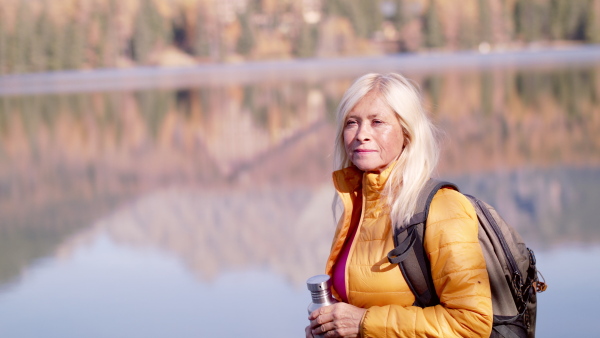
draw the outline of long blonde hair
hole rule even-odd
[[[391,73],[383,75],[372,73],[358,78],[345,93],[338,107],[336,120],[337,132],[335,143],[334,166],[336,170],[346,168],[352,164],[346,152],[343,137],[343,130],[347,116],[354,107],[367,93],[374,91],[378,93],[383,101],[396,113],[404,134],[404,148],[396,160],[396,164],[390,173],[383,192],[387,198],[393,224],[406,222],[411,218],[415,211],[418,194],[431,176],[437,164],[439,154],[439,150],[434,127],[423,107],[419,91],[408,79],[399,74]],[[337,205],[337,194],[333,204]]]

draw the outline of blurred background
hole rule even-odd
[[[303,337],[310,295],[304,283],[309,276],[322,273],[335,226],[330,208],[334,192],[331,182],[334,114],[341,96],[356,77],[368,72],[399,72],[414,80],[422,89],[425,106],[443,133],[439,177],[457,182],[464,192],[476,195],[494,205],[509,223],[515,226],[535,253],[549,289],[538,297],[538,337],[596,336],[595,306],[600,300],[600,230],[597,213],[600,197],[600,0],[371,0],[0,0],[0,337]]]

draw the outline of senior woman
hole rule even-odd
[[[451,189],[441,189],[434,197],[427,220],[424,242],[425,251],[429,258],[435,287],[440,300],[440,305],[422,308],[413,305],[415,298],[397,265],[388,262],[387,253],[394,248],[393,223],[408,221],[415,212],[417,196],[432,175],[438,158],[438,148],[434,134],[434,128],[423,108],[418,90],[404,76],[393,74],[368,74],[356,80],[343,96],[337,112],[337,134],[335,150],[336,170],[333,179],[337,194],[335,204],[344,206],[337,226],[329,258],[326,265],[326,273],[332,277],[334,296],[342,302],[316,310],[309,315],[310,324],[305,331],[307,338],[322,334],[326,337],[473,337],[490,335],[493,319],[490,286],[484,258],[478,240],[478,224],[475,210],[465,196]]]

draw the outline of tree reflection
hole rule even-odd
[[[317,268],[318,256],[327,252],[331,220],[329,212],[331,157],[334,111],[351,78],[318,83],[304,82],[258,83],[251,85],[213,86],[181,89],[58,95],[15,96],[0,98],[0,223],[2,256],[0,284],[19,274],[20,269],[49,254],[58,246],[69,246],[79,232],[83,238],[94,226],[118,233],[117,240],[161,247],[178,255],[203,276],[212,274],[204,258],[219,259],[218,248],[233,250],[230,234],[244,251],[260,250],[242,259],[235,257],[222,266],[265,264],[298,281]],[[599,241],[600,236],[592,220],[600,178],[598,172],[600,148],[599,67],[527,71],[493,69],[483,72],[452,72],[414,76],[424,90],[425,101],[445,135],[439,175],[458,179],[467,192],[479,193],[498,208],[530,238],[537,238],[545,245],[574,241]],[[135,239],[125,235],[126,225],[141,231]],[[303,271],[297,266],[286,266],[302,256]],[[191,215],[180,225],[178,218],[183,211]],[[135,219],[135,213],[160,216]],[[164,235],[179,239],[171,243]]]

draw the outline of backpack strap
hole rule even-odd
[[[424,307],[439,304],[439,299],[436,293],[431,275],[430,263],[424,250],[424,240],[425,226],[430,205],[433,198],[437,191],[443,187],[448,187],[458,191],[459,189],[453,183],[430,179],[423,188],[420,193],[417,202],[417,206],[415,214],[411,218],[409,222],[400,226],[397,224],[394,225],[394,240],[396,247],[387,254],[390,263],[398,265],[409,287],[415,296],[415,306]]]

